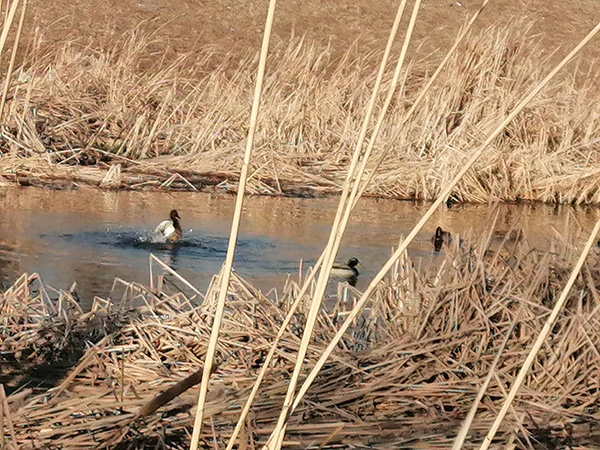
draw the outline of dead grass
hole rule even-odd
[[[449,448],[505,337],[509,335],[507,345],[473,423],[466,448],[474,448],[487,431],[566,280],[577,251],[579,236],[565,237],[549,254],[540,254],[530,247],[526,238],[490,246],[491,229],[479,239],[467,236],[461,248],[449,248],[440,268],[415,268],[410,260],[403,258],[378,288],[372,302],[341,343],[290,420],[286,436],[288,448]],[[145,418],[136,414],[155,397],[200,368],[206,349],[218,283],[216,278],[206,294],[192,303],[171,284],[179,282],[168,275],[153,282],[154,288],[118,281],[118,301],[142,301],[146,303],[122,328],[88,349],[76,366],[53,390],[9,398],[14,433],[20,448],[105,448],[111,443],[120,448],[154,448],[158,440],[164,448],[186,448],[194,419],[195,390],[189,390]],[[568,301],[496,437],[496,443],[513,443],[517,449],[598,445],[600,374],[597,279],[597,251],[580,275]],[[208,399],[205,425],[202,434],[205,447],[222,446],[230,434],[272,340],[299,288],[292,279],[280,294],[269,299],[233,273],[228,296],[228,308],[218,348],[218,368]],[[250,413],[239,448],[257,448],[269,436],[283,399],[302,333],[305,310],[295,316],[280,345]],[[307,358],[306,369],[311,369],[359,294],[347,286],[338,299],[321,311]],[[5,427],[6,441],[12,441]]]
[[[157,187],[179,172],[197,188],[216,185],[235,190],[228,180],[237,178],[246,134],[253,85],[254,56],[237,61],[232,54],[221,54],[208,48],[163,64],[160,53],[148,62],[147,49],[154,42],[136,31],[107,49],[97,49],[70,43],[45,55],[37,53],[33,44],[27,64],[13,75],[1,145],[0,176],[11,181],[23,180],[25,184],[79,183],[107,187]],[[430,62],[418,60],[407,74],[402,94],[395,97],[374,152],[391,147],[366,195],[433,200],[449,177],[457,171],[465,154],[496,126],[524,91],[544,76],[544,61],[539,59],[536,43],[519,24],[506,28],[491,28],[468,39],[432,88],[406,128],[396,127],[426,79]],[[354,46],[341,58],[331,58],[329,49],[295,39],[287,45],[280,45],[270,54],[250,180],[250,192],[266,194],[329,193],[339,191],[375,77],[379,53],[361,54]],[[599,161],[600,101],[583,73],[556,81],[520,115],[460,183],[454,194],[460,201],[529,200],[566,203],[599,203]],[[105,181],[111,165],[121,164],[117,181],[114,168]],[[78,170],[81,165],[92,165],[94,170]]]

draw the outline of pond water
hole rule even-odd
[[[60,191],[7,187],[0,189],[0,288],[6,288],[24,272],[38,272],[46,284],[66,290],[75,280],[78,294],[87,306],[95,296],[108,297],[114,277],[147,284],[149,279],[148,258],[153,253],[180,273],[201,291],[206,289],[213,274],[218,271],[224,259],[235,199],[233,195],[126,191],[119,192],[96,190]],[[237,272],[263,291],[282,287],[288,274],[297,277],[300,259],[313,265],[325,245],[337,206],[337,198],[307,199],[248,197],[246,201],[234,267]],[[598,208],[574,208],[539,205],[498,205],[497,209],[484,205],[462,205],[438,211],[409,249],[409,254],[422,264],[432,264],[441,257],[433,253],[430,239],[437,225],[456,233],[477,232],[486,228],[495,212],[499,213],[498,228],[506,230],[516,224],[526,232],[530,243],[542,250],[549,247],[566,225],[590,230],[599,215]],[[362,199],[353,214],[337,258],[342,262],[354,255],[365,265],[358,280],[357,288],[363,289],[389,256],[392,246],[415,225],[428,205],[394,200]],[[176,249],[163,248],[143,242],[156,225],[167,217],[171,208],[176,208],[181,218],[184,235],[183,243]]]

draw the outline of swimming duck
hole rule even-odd
[[[351,286],[355,286],[359,272],[357,268],[360,264],[359,260],[355,257],[351,257],[346,264],[338,263],[334,263],[332,267],[331,274],[332,276],[346,279]]]
[[[443,244],[449,245],[452,241],[452,237],[449,231],[444,231],[440,226],[438,226],[433,237],[431,239],[432,244],[433,242],[435,252],[439,252],[441,249]]]
[[[173,209],[170,213],[170,219],[162,222],[156,228],[154,233],[156,238],[163,242],[175,243],[180,241],[182,238],[182,229],[179,221],[180,219],[177,210]]]

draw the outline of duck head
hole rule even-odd
[[[180,215],[179,217],[177,210],[173,209],[170,213],[170,219],[173,221],[175,221],[175,219],[180,219]]]
[[[361,265],[359,260],[355,257],[352,257],[348,260],[347,265],[351,268],[360,267]]]

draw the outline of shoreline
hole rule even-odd
[[[112,165],[107,169],[96,166],[62,166],[55,164],[46,171],[42,168],[35,173],[36,169],[13,170],[3,171],[1,158],[0,161],[0,187],[31,187],[52,190],[67,190],[94,189],[116,191],[198,192],[231,195],[236,194],[239,174],[234,172],[200,172],[188,169],[171,169],[166,166],[147,168],[136,170],[131,167],[119,168],[116,175]],[[259,183],[249,183],[247,196],[275,197],[313,199],[325,199],[337,197],[341,191],[341,186],[323,185],[310,186],[295,184],[291,181],[268,178],[261,178]],[[584,207],[600,207],[600,202],[575,202],[545,201],[538,198],[498,198],[490,193],[486,201],[458,200],[453,194],[446,202],[447,207],[462,205],[491,205],[496,204],[519,205],[534,205]],[[376,200],[391,200],[424,204],[433,202],[436,198],[404,197],[377,192],[366,192],[361,197]]]

